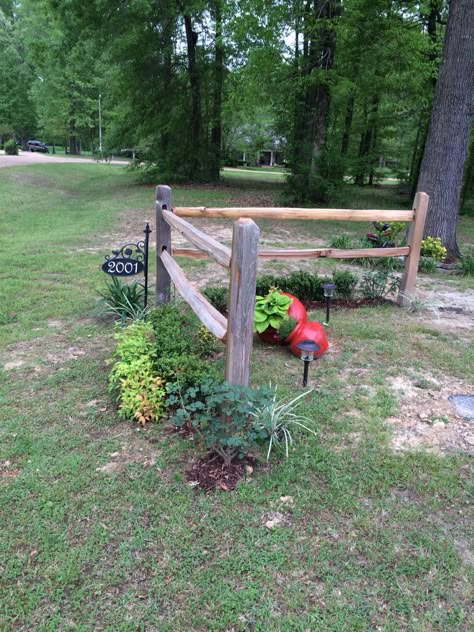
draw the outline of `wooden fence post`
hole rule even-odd
[[[162,209],[172,211],[172,200],[171,187],[164,185],[160,185],[156,187],[156,281],[156,306],[170,301],[170,277],[161,259],[161,253],[166,249],[171,256],[171,230],[169,225],[163,218]]]
[[[429,196],[423,192],[418,192],[415,197],[413,208],[414,212],[414,218],[409,230],[408,239],[408,245],[410,249],[409,255],[405,258],[405,270],[401,280],[400,288],[397,301],[398,305],[405,306],[410,304],[410,295],[413,291],[415,286],[417,274],[424,228],[429,201]]]
[[[225,379],[232,384],[248,385],[253,337],[253,326],[256,284],[258,245],[260,232],[259,228],[251,219],[242,218],[234,223],[230,272],[228,325],[226,342]]]

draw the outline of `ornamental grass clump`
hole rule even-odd
[[[283,447],[287,459],[289,455],[289,449],[293,443],[293,428],[301,429],[314,435],[317,433],[310,427],[312,422],[309,418],[294,411],[300,406],[302,398],[312,393],[312,390],[306,391],[293,398],[285,398],[278,401],[277,394],[277,387],[275,387],[271,398],[265,401],[263,405],[256,406],[251,410],[250,414],[255,420],[255,427],[259,434],[266,434],[266,440],[268,441],[267,460],[269,460],[273,447]]]

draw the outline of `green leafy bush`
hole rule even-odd
[[[474,256],[468,256],[466,255],[461,257],[461,274],[467,276],[474,276]]]
[[[12,156],[14,155],[18,155],[18,147],[15,142],[14,140],[10,140],[6,142],[5,141],[4,148],[5,154],[8,155]]]
[[[202,293],[208,300],[218,311],[222,313],[226,313],[228,308],[229,293],[227,287],[217,286],[212,286],[204,289]]]
[[[204,334],[198,319],[188,310],[169,303],[151,311],[148,317],[148,321],[152,325],[155,337],[156,355],[155,365],[157,373],[164,379],[167,384],[178,383],[181,388],[187,388],[200,383],[204,380],[217,378],[218,368],[215,362],[211,362],[208,357],[218,350],[219,342],[210,334]]]
[[[269,401],[273,392],[267,387],[255,389],[225,382],[220,383],[208,380],[199,385],[189,389],[183,393],[178,387],[171,388],[167,403],[172,406],[180,405],[171,422],[178,426],[189,422],[202,439],[207,450],[217,453],[228,466],[235,459],[240,459],[247,455],[249,451],[263,441],[268,440],[269,434],[267,429],[257,424],[251,413],[254,409],[263,408]]]
[[[115,362],[109,377],[110,383],[109,389],[118,393],[117,398],[119,405],[118,413],[120,417],[136,420],[143,425],[148,422],[158,420],[162,415],[164,411],[165,389],[163,380],[156,374],[154,362],[156,352],[154,334],[151,324],[143,322],[136,322],[117,332],[114,337],[118,342],[113,355]]]
[[[113,276],[110,281],[106,281],[106,290],[98,293],[102,298],[98,301],[97,310],[99,315],[104,314],[112,314],[124,325],[127,320],[138,321],[144,319],[147,311],[144,307],[144,287],[137,280],[129,284],[122,283],[117,277]]]
[[[348,299],[352,298],[353,294],[358,282],[357,278],[354,274],[349,271],[336,271],[331,275],[336,286],[336,297],[344,299]]]
[[[383,299],[389,294],[396,291],[399,287],[400,281],[397,277],[385,271],[375,271],[365,273],[362,278],[360,289],[363,297],[371,299]]]
[[[447,251],[445,247],[443,247],[441,243],[441,238],[429,236],[422,240],[421,245],[421,257],[430,257],[436,261],[441,261],[445,256]]]

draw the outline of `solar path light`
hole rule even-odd
[[[307,386],[308,378],[308,374],[309,364],[315,359],[314,356],[315,352],[319,350],[320,346],[312,340],[304,340],[296,344],[296,348],[300,350],[301,354],[301,359],[304,363],[303,386]]]

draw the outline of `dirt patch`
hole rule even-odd
[[[0,364],[6,372],[17,369],[33,369],[35,373],[42,373],[84,356],[95,357],[99,354],[102,354],[110,349],[110,342],[113,332],[105,338],[94,339],[86,337],[77,337],[72,344],[65,331],[57,331],[48,335],[27,341],[23,341],[9,346],[0,356]],[[61,325],[58,321],[53,321],[47,324],[53,332]]]
[[[449,400],[449,396],[455,394],[474,394],[474,386],[465,383],[458,379],[446,377],[439,379],[425,374],[423,378],[409,377],[398,377],[390,380],[390,386],[399,399],[399,410],[397,415],[386,419],[393,432],[391,443],[394,450],[401,451],[422,449],[439,455],[455,452],[474,454],[474,424],[456,413],[453,403]]]

